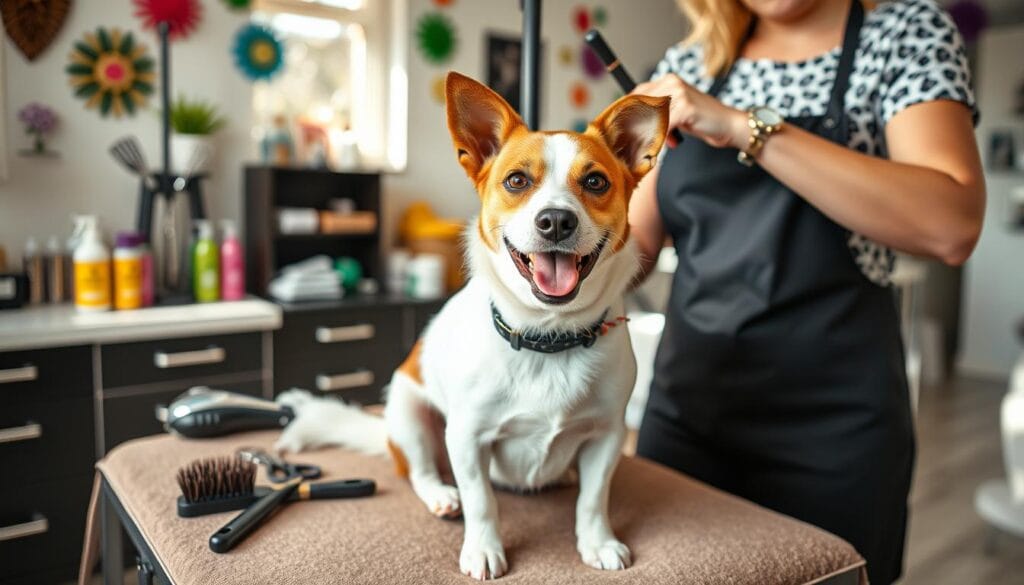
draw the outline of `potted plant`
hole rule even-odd
[[[223,126],[226,121],[215,106],[202,100],[192,100],[180,95],[170,106],[170,123],[173,133],[171,137],[171,149],[172,165],[177,173],[183,174],[189,172],[194,174],[206,170],[209,160],[198,161],[197,157],[201,152],[212,153],[211,135]]]

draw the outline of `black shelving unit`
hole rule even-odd
[[[381,255],[380,208],[381,186],[380,173],[344,173],[318,169],[270,166],[246,166],[244,173],[245,192],[244,207],[247,271],[247,291],[265,297],[269,283],[282,267],[322,253],[333,258],[344,256],[355,258],[363,267],[364,275],[384,283]],[[299,207],[329,210],[329,200],[337,198],[352,198],[358,211],[369,211],[378,215],[377,228],[369,233],[335,234],[281,234],[278,229],[277,210],[284,207]]]

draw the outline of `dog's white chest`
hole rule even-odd
[[[565,419],[544,417],[533,414],[519,414],[509,418],[501,424],[492,447],[492,458],[491,477],[498,484],[518,488],[537,488],[554,483],[562,479],[574,461],[581,444],[600,430],[602,425],[594,418]]]

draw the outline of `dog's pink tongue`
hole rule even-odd
[[[539,290],[547,295],[557,297],[564,296],[572,292],[578,283],[579,277],[575,255],[554,252],[534,254],[532,259],[533,265],[533,279]]]

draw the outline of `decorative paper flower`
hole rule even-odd
[[[446,101],[445,88],[445,79],[443,75],[441,76],[436,76],[431,83],[431,94],[434,100],[439,104],[444,105]]]
[[[581,82],[574,82],[570,88],[570,103],[577,109],[582,109],[586,107],[590,101],[590,94],[589,90],[585,84]]]
[[[198,0],[132,0],[136,8],[135,16],[141,19],[145,28],[154,30],[160,22],[165,22],[169,23],[169,38],[174,39],[183,39],[193,32],[197,26],[201,15],[201,6]]]
[[[601,79],[606,72],[606,68],[604,64],[594,51],[585,42],[580,49],[580,62],[583,73],[589,78],[595,80]]]
[[[576,58],[574,52],[572,48],[566,45],[562,45],[558,51],[558,59],[560,63],[564,66],[568,66],[572,64]]]
[[[416,32],[419,47],[425,59],[437,63],[442,63],[446,61],[453,55],[457,42],[455,31],[450,21],[443,15],[439,13],[429,13],[423,15],[418,22]]]
[[[433,0],[434,4],[440,7],[446,7],[452,5],[454,2],[454,0]]]
[[[594,21],[597,26],[604,26],[607,22],[607,13],[606,9],[602,6],[598,6],[593,9],[592,16]]]
[[[77,97],[86,99],[86,108],[98,107],[104,117],[111,113],[119,118],[124,112],[132,116],[140,105],[144,105],[146,97],[153,92],[154,62],[147,54],[145,46],[136,43],[132,34],[115,28],[109,31],[104,28],[98,28],[95,33],[86,33],[83,39],[74,43],[74,49],[69,57],[70,62],[66,69]]]
[[[572,12],[572,23],[577,32],[581,34],[586,33],[590,27],[590,15],[588,9],[584,6],[576,6]]]
[[[230,9],[235,10],[244,10],[250,8],[251,0],[222,0],[226,6]]]
[[[31,102],[22,108],[18,113],[18,119],[25,125],[27,133],[32,134],[43,135],[48,134],[56,128],[58,120],[56,113],[49,107],[37,102]]]
[[[282,68],[284,47],[281,42],[270,28],[256,24],[247,24],[240,29],[236,36],[234,48],[235,61],[238,68],[243,74],[251,80],[270,79]]]

